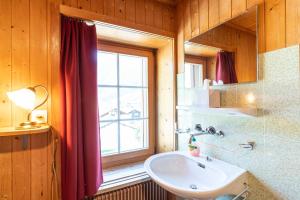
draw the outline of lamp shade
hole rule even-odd
[[[24,89],[14,90],[16,91],[7,92],[8,98],[18,106],[25,109],[32,110],[34,109],[35,105],[36,95],[34,90],[30,88],[22,88]]]

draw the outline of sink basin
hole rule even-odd
[[[188,152],[180,152],[176,151],[174,152],[162,153],[154,155],[147,159],[144,165],[146,171],[153,180],[159,185],[170,192],[184,198],[205,200],[215,198],[222,195],[231,194],[238,194],[245,188],[244,184],[247,180],[246,174],[246,170],[240,168],[220,160],[214,159],[207,161],[205,157],[193,157],[188,154]]]

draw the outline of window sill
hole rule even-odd
[[[139,163],[134,163],[120,166],[104,170],[103,173],[104,182],[99,189],[98,193],[96,194],[101,194],[116,190],[149,180],[150,180],[150,178],[147,174],[144,168],[144,162],[137,162]]]

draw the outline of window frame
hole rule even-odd
[[[145,160],[145,159],[154,154],[155,148],[155,88],[155,58],[153,50],[148,48],[138,47],[112,42],[101,40],[97,40],[97,50],[102,51],[117,53],[130,55],[137,56],[148,57],[148,112],[149,144],[147,149],[143,149],[127,152],[116,154],[108,155],[102,157],[102,168],[108,168],[116,166]]]

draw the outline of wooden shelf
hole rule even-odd
[[[50,130],[50,126],[48,125],[44,125],[38,128],[30,129],[16,129],[16,127],[6,127],[0,128],[0,137],[7,136],[12,136],[25,135],[29,135],[43,133],[48,132]]]
[[[226,107],[220,108],[206,108],[198,106],[183,106],[179,105],[181,106],[176,106],[177,111],[178,110],[182,110],[190,112],[199,113],[209,115],[220,115],[233,116],[246,117],[257,116],[257,108],[242,108],[244,107],[238,108],[230,108]]]

